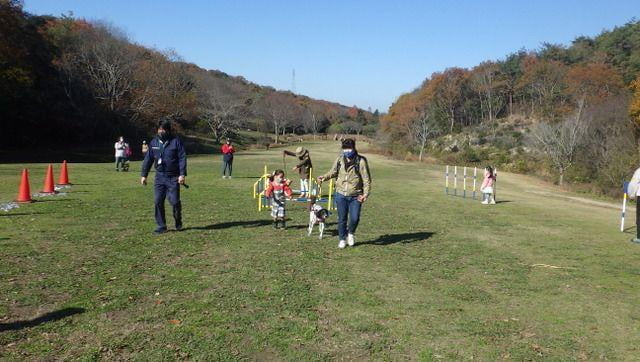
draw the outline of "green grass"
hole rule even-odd
[[[44,199],[0,215],[0,329],[14,328],[0,332],[0,357],[7,359],[251,359],[255,360],[402,359],[433,360],[470,359],[561,360],[600,359],[629,360],[640,357],[640,257],[640,246],[628,242],[632,235],[618,232],[618,209],[567,199],[568,195],[531,177],[501,173],[497,191],[499,200],[508,201],[489,208],[473,201],[444,195],[442,168],[389,160],[369,154],[373,183],[371,198],[364,206],[357,247],[338,250],[333,216],[324,241],[305,237],[307,215],[302,204],[289,204],[289,230],[273,231],[267,212],[258,213],[249,189],[265,162],[272,168],[283,165],[279,150],[246,152],[237,155],[233,181],[219,178],[220,157],[195,155],[189,158],[189,190],[182,190],[186,231],[154,236],[152,186],[140,187],[137,162],[130,173],[113,173],[111,164],[70,164],[70,178],[75,184],[67,195]],[[0,165],[0,200],[9,201],[15,197],[21,167],[30,167],[32,191],[40,189],[46,164]],[[308,144],[317,170],[327,170],[337,147],[331,142]],[[40,323],[37,317],[67,308],[81,308],[82,312]],[[538,263],[567,267],[563,269],[531,267]],[[14,324],[18,321],[34,321],[28,326]]]

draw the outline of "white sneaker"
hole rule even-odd
[[[490,203],[491,204],[493,205],[497,203],[496,202],[493,198]]]
[[[348,245],[350,246],[354,246],[355,242],[355,236],[352,234],[348,234],[347,241]]]
[[[339,243],[338,247],[341,249],[344,249],[346,246],[346,241],[344,240],[340,240]]]
[[[486,205],[488,204],[488,201],[486,200],[484,201],[482,201],[481,204]]]

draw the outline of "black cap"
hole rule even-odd
[[[355,140],[351,139],[352,138],[347,138],[342,141],[342,149],[355,149]]]
[[[164,129],[167,132],[171,132],[172,127],[172,123],[170,119],[163,119],[158,122],[158,128]]]

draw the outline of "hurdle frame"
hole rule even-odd
[[[473,176],[471,176],[470,170],[470,166],[462,166],[462,197],[466,199],[467,191],[467,180],[471,181],[473,186],[468,189],[472,194],[472,199],[476,199],[478,189],[477,180],[477,166],[473,166]],[[453,192],[450,191],[450,165],[445,165],[445,172],[444,176],[445,186],[445,195],[449,195],[458,196],[458,175],[457,171],[458,167],[457,165],[453,165],[453,171],[452,175],[453,181]]]
[[[267,187],[268,181],[270,174],[268,171],[268,167],[265,163],[263,174],[254,183],[252,189],[252,197],[257,200],[257,204],[258,212],[269,208],[270,206],[264,193]],[[322,184],[317,182],[316,180],[312,178],[312,169],[310,169],[308,194],[318,197],[319,200],[323,199],[323,191]],[[325,201],[318,201],[321,202],[326,202],[327,206],[325,207],[330,211],[336,210],[335,199],[334,195],[335,191],[335,179],[329,180],[328,194]]]

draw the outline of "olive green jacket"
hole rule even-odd
[[[322,176],[325,181],[336,177],[335,187],[335,191],[345,196],[357,196],[361,195],[368,196],[370,192],[371,182],[371,178],[367,159],[359,154],[357,160],[348,165],[344,156],[340,155],[333,164],[329,172]]]

